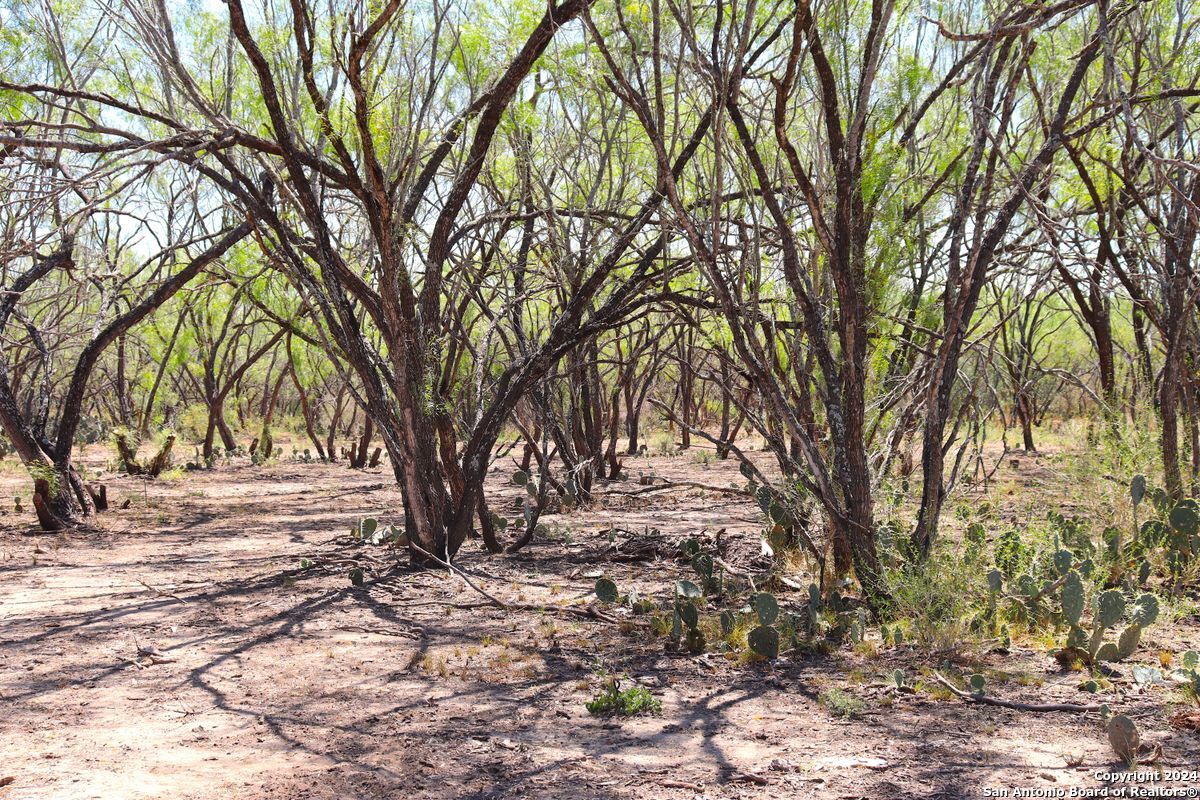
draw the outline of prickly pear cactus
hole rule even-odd
[[[1115,753],[1130,767],[1136,766],[1140,743],[1140,733],[1135,723],[1127,716],[1118,714],[1111,717],[1108,722],[1107,727],[1108,739]]]
[[[774,596],[768,593],[761,592],[754,595],[752,604],[761,625],[766,626],[772,625],[775,621],[778,615],[779,609],[778,604]]]
[[[1137,600],[1132,610],[1131,619],[1132,624],[1136,625],[1143,628],[1147,627],[1156,621],[1159,611],[1159,605],[1156,597],[1150,594],[1143,594]]]
[[[1097,659],[1105,661],[1118,661],[1126,659],[1133,655],[1139,643],[1142,631],[1157,619],[1159,608],[1157,599],[1152,595],[1143,593],[1131,608],[1131,623],[1121,634],[1117,642],[1103,645],[1096,654]],[[1125,604],[1122,598],[1122,609]]]
[[[595,593],[600,602],[607,604],[615,603],[618,598],[618,590],[616,584],[610,579],[606,577],[601,577],[596,581],[595,588]]]
[[[1085,602],[1085,593],[1081,578],[1076,570],[1070,570],[1067,575],[1062,587],[1062,613],[1065,620],[1072,626],[1078,626],[1084,610]]]
[[[1092,607],[1092,623],[1090,633],[1084,630],[1081,623],[1085,602],[1085,591],[1079,573],[1073,569],[1066,574],[1061,589],[1062,620],[1070,626],[1064,649],[1059,654],[1060,660],[1117,661],[1126,659],[1133,655],[1140,642],[1142,632],[1157,619],[1159,608],[1157,599],[1152,594],[1143,594],[1129,607],[1121,590],[1112,589],[1102,592],[1095,600]],[[1130,624],[1121,631],[1116,641],[1105,642],[1106,633],[1120,622],[1128,610]]]
[[[1131,499],[1135,508],[1139,505],[1145,496],[1147,488],[1147,483],[1144,475],[1139,474],[1134,476],[1131,481],[1130,488]]]
[[[1174,529],[1190,536],[1200,531],[1200,509],[1195,500],[1188,499],[1182,501],[1173,508],[1168,516],[1168,520]]]
[[[749,647],[757,654],[769,660],[777,659],[779,648],[779,634],[775,628],[764,625],[760,625],[749,632],[747,640]]]
[[[1125,600],[1123,594],[1117,590],[1109,590],[1102,593],[1098,599],[1096,613],[1096,623],[1103,628],[1109,628],[1116,624],[1124,613],[1125,607]]]

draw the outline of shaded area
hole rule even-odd
[[[962,797],[979,787],[1095,785],[1090,773],[1109,764],[1109,752],[1093,719],[975,708],[925,695],[890,698],[873,683],[896,666],[915,669],[912,650],[863,655],[845,649],[830,656],[741,666],[719,658],[666,654],[659,640],[549,611],[503,611],[485,606],[460,579],[440,573],[381,567],[363,587],[352,586],[343,570],[298,569],[299,559],[323,553],[355,554],[342,532],[363,515],[397,513],[398,495],[375,475],[316,465],[220,470],[153,487],[155,501],[109,517],[103,530],[62,539],[22,537],[19,527],[0,532],[0,703],[0,760],[16,779],[5,796],[316,798],[353,797],[485,798],[832,797]],[[578,602],[592,591],[583,557],[603,551],[607,526],[638,528],[655,510],[640,502],[633,508],[597,508],[557,520],[570,529],[509,559],[465,553],[461,564],[500,597],[536,607]],[[601,672],[627,673],[664,701],[662,717],[613,722],[589,716],[582,706],[599,687]],[[723,515],[731,547],[743,556],[757,548],[756,527],[732,521],[751,510],[697,496],[695,519],[687,515],[688,496],[664,499],[664,506],[683,512],[655,520],[667,538],[697,531]],[[1147,695],[1129,704],[1176,766],[1200,761],[1195,738],[1164,733],[1158,700]],[[603,564],[604,571],[648,594],[669,586],[681,569],[673,560]],[[1050,682],[1039,691],[1067,692],[1072,677],[1049,673],[1050,661],[1038,653],[1017,653],[1004,662]],[[840,719],[819,701],[831,685],[867,700],[858,718]],[[167,660],[148,665],[137,648],[153,647]],[[1038,693],[1013,681],[1005,693]]]

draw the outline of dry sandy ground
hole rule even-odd
[[[662,597],[682,568],[669,558],[641,564],[612,561],[604,528],[657,526],[666,541],[723,527],[735,542],[729,558],[747,562],[757,549],[758,511],[736,497],[693,489],[609,498],[585,513],[551,517],[554,536],[513,557],[489,558],[470,542],[460,562],[478,584],[510,604],[545,605],[548,611],[491,608],[458,577],[378,565],[363,587],[352,587],[342,558],[367,557],[343,533],[363,515],[395,520],[400,501],[385,472],[355,472],[336,465],[285,463],[263,468],[235,464],[157,484],[118,476],[107,479],[114,506],[129,498],[131,507],[104,515],[97,530],[60,537],[30,536],[30,514],[0,516],[0,749],[0,798],[608,798],[885,798],[982,796],[983,788],[1100,786],[1093,773],[1116,768],[1096,715],[1036,714],[974,706],[927,691],[895,697],[880,684],[895,666],[945,668],[938,657],[906,647],[781,659],[776,665],[731,663],[721,656],[668,655],[661,641],[562,609],[588,607],[595,569]],[[995,694],[1030,700],[1086,702],[1075,674],[1061,673],[1043,652],[1018,646],[1010,656],[984,656],[985,665],[1034,677],[996,687]],[[1147,738],[1164,746],[1164,767],[1200,767],[1200,740],[1166,726],[1168,689],[1156,688],[1114,702],[1137,718]],[[600,686],[599,669],[631,675],[664,702],[661,716],[622,721],[591,717],[583,706]],[[699,465],[693,456],[653,458],[658,474],[722,485],[738,480],[734,464]],[[1148,660],[1170,635],[1169,648],[1200,647],[1196,618],[1148,636]],[[865,700],[866,711],[851,720],[834,715],[817,697],[831,686]],[[494,506],[506,508],[519,490],[502,484],[506,468],[496,476]],[[29,491],[11,468],[0,483],[0,497]],[[158,658],[138,657],[139,648],[154,648]],[[322,565],[299,571],[301,557]]]

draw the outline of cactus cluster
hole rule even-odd
[[[764,534],[765,546],[772,554],[793,548],[799,544],[803,534],[798,533],[805,525],[810,513],[810,500],[807,492],[802,485],[779,488],[762,485],[757,482],[755,471],[751,465],[744,461],[739,466],[741,474],[747,479],[746,489],[755,499],[767,522]]]
[[[778,629],[774,625],[779,615],[779,607],[776,598],[769,593],[760,592],[753,595],[751,599],[751,607],[757,618],[759,624],[748,633],[747,640],[748,646],[757,654],[769,660],[777,658],[779,652],[780,636]]]
[[[802,613],[794,619],[794,628],[797,633],[803,633],[810,639],[820,636],[830,643],[839,643],[848,640],[856,645],[865,638],[868,623],[865,609],[849,607],[837,589],[832,590],[827,598],[823,598],[817,584],[810,584],[808,588],[808,600]],[[885,642],[892,641],[897,644],[903,641],[903,635],[898,624],[890,631],[884,624],[880,629]]]
[[[1148,557],[1160,550],[1171,578],[1177,582],[1184,570],[1200,553],[1200,504],[1192,497],[1175,502],[1159,487],[1148,487],[1144,476],[1138,475],[1131,481],[1130,494],[1135,516],[1135,535],[1128,544],[1123,543],[1118,533],[1108,544],[1115,559],[1123,565],[1135,566],[1139,583],[1144,585],[1152,570]],[[1152,513],[1141,525],[1137,525],[1138,513],[1145,499],[1149,501]]]
[[[363,518],[351,528],[351,537],[360,540],[366,544],[378,546],[383,545],[405,545],[407,541],[404,533],[393,525],[383,527],[375,518]]]
[[[704,594],[710,596],[723,594],[725,587],[725,581],[724,570],[716,565],[714,555],[707,550],[701,542],[694,538],[688,538],[679,543],[680,556],[688,561],[690,565],[697,575]]]
[[[677,647],[681,642],[688,651],[698,653],[706,649],[706,639],[699,627],[699,603],[703,595],[699,586],[688,580],[676,581],[670,639]]]
[[[1106,632],[1115,627],[1126,615],[1128,601],[1120,590],[1110,589],[1101,593],[1093,603],[1090,635],[1081,625],[1086,600],[1083,583],[1078,572],[1072,569],[1066,576],[1061,588],[1061,611],[1063,619],[1070,627],[1066,643],[1066,650],[1086,652],[1089,662],[1123,660],[1131,656],[1138,646],[1143,630],[1157,619],[1159,609],[1157,599],[1151,594],[1142,594],[1129,609],[1129,623],[1120,634],[1116,641],[1105,642]]]
[[[293,446],[291,452],[291,456],[294,461],[298,461],[304,463],[317,463],[315,462],[327,463],[327,459],[323,457],[314,457],[311,448],[306,447],[301,450]],[[282,449],[277,447],[277,457],[282,454]]]
[[[1027,621],[1066,627],[1069,634],[1058,656],[1088,663],[1123,660],[1134,654],[1145,628],[1157,619],[1159,607],[1154,595],[1143,592],[1131,603],[1127,598],[1137,594],[1137,585],[1112,580],[1097,564],[1098,555],[1086,522],[1051,511],[1047,516],[1055,543],[1053,551],[1040,551],[1022,541],[1020,534],[1011,529],[997,536],[994,547],[994,568],[987,573],[987,605],[975,621],[977,628],[987,624],[998,626],[1002,618],[998,608],[1003,600],[1009,613]],[[1103,533],[1110,552],[1120,547],[1119,534],[1110,530]],[[967,550],[978,551],[981,546],[978,531],[968,531]],[[1089,587],[1094,583],[1110,586],[1091,599],[1089,616]],[[1007,648],[1009,637],[1006,626],[998,628]],[[1119,632],[1115,630],[1128,616],[1128,623]]]

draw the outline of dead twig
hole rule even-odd
[[[495,597],[474,583],[467,574],[449,562],[439,558],[425,550],[410,540],[410,547],[422,555],[445,567],[461,578],[471,588],[487,599],[494,606],[502,610],[509,610],[509,605]]]
[[[723,487],[692,481],[672,481],[663,478],[663,483],[653,485],[634,490],[625,490],[608,488],[605,493],[623,496],[634,497],[675,488],[694,488],[709,491],[749,497],[752,496],[748,491],[734,487]]]
[[[188,604],[188,601],[176,594],[159,589],[139,579],[136,581],[148,590],[159,596],[166,597],[176,600],[181,603]]]
[[[422,634],[412,631],[407,631],[395,629],[378,628],[374,628],[358,625],[342,625],[337,627],[338,630],[357,632],[387,636],[392,636],[417,640],[422,639]]]
[[[1076,713],[1097,712],[1101,709],[1101,704],[1090,704],[1086,705],[1067,703],[1037,704],[1006,700],[967,692],[956,687],[939,673],[935,671],[934,676],[940,684],[955,695],[969,702],[990,705],[1022,711],[1037,712],[1072,712]]]

